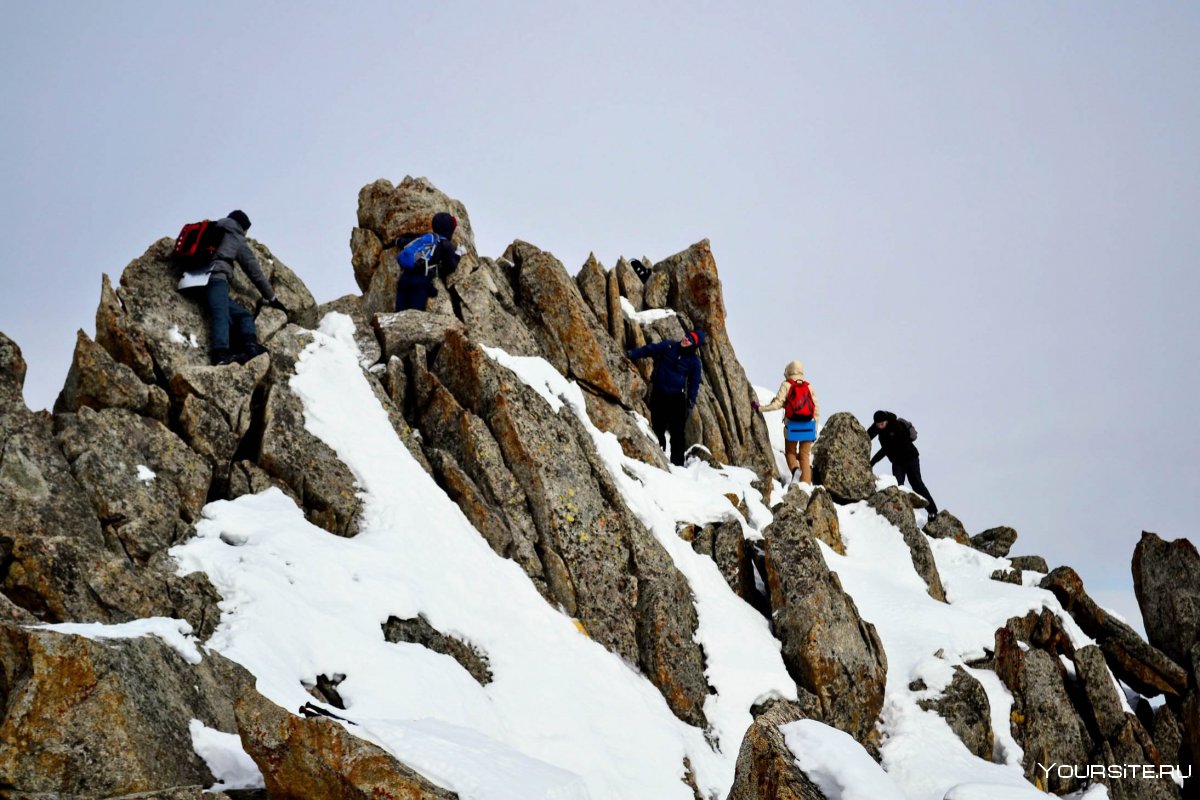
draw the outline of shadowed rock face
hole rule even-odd
[[[1192,649],[1200,640],[1200,554],[1192,543],[1184,538],[1167,543],[1155,534],[1144,532],[1134,552],[1132,567],[1135,591],[1150,643],[1180,665],[1190,666]]]
[[[1151,696],[1159,694],[1180,697],[1187,691],[1188,677],[1186,671],[1158,649],[1148,644],[1129,626],[1107,613],[1087,595],[1080,577],[1070,567],[1058,567],[1041,580],[1040,586],[1051,591],[1089,637],[1096,639],[1114,673],[1138,692]]]
[[[1061,776],[1052,769],[1048,776],[1038,769],[1038,764],[1085,764],[1094,745],[1077,715],[1064,688],[1060,665],[1054,657],[1039,649],[1021,650],[1013,631],[1003,627],[996,632],[996,672],[1015,698],[1011,718],[1012,735],[1023,748],[1025,776],[1041,789],[1060,794],[1078,789],[1078,780]]]
[[[954,678],[937,699],[919,701],[919,705],[926,710],[934,710],[939,714],[973,754],[985,760],[993,761],[994,739],[990,716],[990,703],[982,684],[960,666],[954,666]]]
[[[788,495],[765,532],[767,581],[773,612],[773,630],[783,643],[784,664],[797,684],[815,696],[815,708],[805,710],[808,715],[840,729],[863,741],[875,737],[874,724],[883,704],[887,659],[873,625],[862,620],[852,599],[843,590],[837,575],[829,570],[812,531],[813,521],[803,504],[806,494],[794,491]]]
[[[738,755],[734,782],[727,800],[826,800],[826,796],[820,790],[796,764],[796,757],[787,746],[781,726],[806,718],[798,707],[785,702],[776,702],[758,716],[747,732]]]
[[[244,669],[212,653],[201,664],[192,666],[156,637],[100,642],[78,636],[28,629],[0,623],[0,709],[4,712],[0,728],[0,773],[15,791],[106,797],[150,791],[170,786],[211,785],[213,778],[204,762],[193,751],[188,725],[193,717],[226,733],[236,729],[231,700],[225,695],[231,683],[246,679]]]
[[[243,746],[262,772],[268,796],[282,800],[308,800],[312,798],[343,798],[347,800],[454,800],[458,795],[435,785],[374,744],[353,734],[341,722],[321,717],[308,719],[293,715],[250,691],[242,693],[236,704],[237,723]]]

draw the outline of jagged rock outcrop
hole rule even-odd
[[[1079,693],[1076,705],[1094,740],[1099,743],[1089,763],[1117,766],[1134,764],[1175,765],[1177,761],[1166,761],[1146,730],[1135,716],[1124,711],[1103,654],[1097,646],[1089,645],[1076,650],[1074,657]],[[1115,800],[1171,800],[1179,797],[1178,789],[1170,779],[1141,776],[1124,776],[1114,777],[1106,775],[1101,781],[1109,787],[1109,796]]]
[[[488,463],[500,462],[515,480],[508,482],[503,471],[498,473],[503,484],[489,487],[493,497],[505,497],[521,527],[508,533],[532,577],[543,576],[549,596],[582,622],[590,637],[638,665],[662,691],[673,711],[688,722],[700,722],[707,693],[702,654],[694,640],[697,621],[689,588],[660,545],[626,507],[584,427],[569,409],[553,410],[537,393],[495,362],[459,330],[449,329],[428,371],[438,382],[422,377],[423,367],[414,361],[412,367],[419,404],[427,407],[415,418],[418,427],[431,429],[427,441],[445,449],[475,450],[483,460],[471,476],[479,484]],[[527,515],[537,540],[534,550],[542,569],[529,565]],[[456,422],[455,404],[484,424]]]
[[[825,487],[837,501],[847,503],[865,500],[875,492],[875,479],[870,466],[870,442],[866,431],[852,414],[840,412],[829,417],[824,423],[813,450],[813,478],[816,483]]]
[[[846,732],[862,742],[873,738],[876,718],[882,707],[886,675],[886,655],[873,625],[861,619],[853,600],[843,589],[837,575],[829,570],[812,531],[813,522],[804,506],[805,493],[793,491],[776,510],[774,520],[764,531],[767,581],[773,612],[773,631],[782,642],[784,663],[796,683],[813,695],[815,707],[804,709],[806,714]]]
[[[1149,642],[1181,666],[1190,667],[1193,647],[1200,642],[1200,554],[1190,541],[1183,538],[1168,543],[1153,533],[1144,532],[1133,554],[1132,569],[1135,590]]]
[[[1065,777],[1053,769],[1047,774],[1037,767],[1055,764],[1082,765],[1087,763],[1094,744],[1076,713],[1063,685],[1062,669],[1056,658],[1041,649],[1022,650],[1014,633],[1008,627],[997,629],[995,641],[995,665],[997,673],[1014,697],[1011,718],[1012,734],[1023,749],[1024,757],[1023,764],[1026,777],[1040,789],[1062,795],[1079,787],[1075,777]]]
[[[1018,537],[1017,533],[1014,529],[1004,526],[999,526],[985,531],[970,538],[969,542],[970,546],[995,557],[1005,558]]]
[[[129,410],[166,423],[170,403],[167,394],[157,385],[144,383],[130,367],[116,362],[108,352],[81,330],[77,332],[77,343],[65,385],[54,406],[54,413],[75,412],[84,407],[95,409],[116,408]]]
[[[157,421],[117,408],[96,411],[84,406],[77,414],[63,414],[55,417],[59,443],[77,482],[90,499],[107,538],[119,541],[124,552],[139,564],[186,537],[206,500],[211,478],[211,467],[176,435]]]
[[[7,788],[19,792],[92,797],[107,797],[214,783],[208,767],[193,750],[188,723],[197,718],[208,726],[230,733],[236,729],[230,686],[249,679],[243,669],[213,653],[198,664],[192,665],[156,637],[99,642],[78,636],[0,623],[0,742],[0,771]]]
[[[1041,587],[1050,590],[1087,635],[1095,639],[1103,651],[1113,672],[1138,692],[1150,696],[1161,694],[1180,697],[1185,693],[1188,685],[1188,676],[1185,670],[1161,651],[1147,643],[1129,626],[1106,612],[1087,594],[1077,573],[1069,567],[1058,567],[1039,583]]]
[[[906,498],[911,495],[895,487],[889,487],[885,490],[871,495],[868,502],[873,509],[901,531],[904,540],[910,551],[914,569],[926,584],[930,596],[942,602],[946,601],[945,593],[929,543],[916,524],[913,508]]]
[[[750,544],[746,541],[741,522],[734,517],[720,522],[699,527],[690,525],[679,531],[681,537],[690,542],[694,551],[712,558],[729,586],[739,596],[748,599],[755,593],[751,559]]]
[[[989,761],[993,759],[994,739],[990,715],[990,703],[982,684],[968,673],[963,667],[955,665],[954,676],[938,698],[917,701],[922,708],[934,711],[943,718],[954,732],[974,755]]]
[[[340,722],[322,717],[306,719],[291,714],[250,691],[238,698],[236,706],[237,723],[243,746],[262,772],[268,796],[274,800],[309,800],[313,798],[339,798],[345,800],[453,800],[459,795],[436,785],[376,745],[353,734]]]
[[[362,509],[355,478],[329,446],[305,428],[303,403],[287,384],[302,351],[312,340],[312,334],[296,326],[289,326],[273,338],[270,356],[271,382],[267,390],[262,424],[258,463],[267,475],[288,485],[293,495],[300,498],[306,516],[311,522],[335,534],[349,536],[356,534]]]
[[[738,755],[734,782],[727,800],[826,800],[826,796],[797,765],[795,756],[788,747],[781,727],[806,717],[796,705],[785,702],[776,702],[757,716],[745,735]]]
[[[0,333],[0,589],[11,602],[42,621],[120,621],[141,617],[184,615],[198,629],[212,624],[205,580],[176,578],[172,565],[153,559],[140,566],[133,563],[117,539],[109,542],[97,514],[97,502],[105,508],[104,493],[122,481],[135,478],[139,457],[158,462],[169,473],[177,465],[183,489],[174,513],[190,514],[199,488],[199,475],[184,466],[188,460],[172,450],[159,423],[124,412],[112,412],[122,419],[138,421],[134,427],[152,431],[143,440],[146,452],[140,457],[121,443],[121,451],[78,460],[81,475],[88,477],[89,488],[82,487],[56,438],[50,414],[29,412],[22,398],[25,364],[16,344]],[[110,457],[127,460],[128,467],[111,476],[95,465]],[[116,505],[127,510],[144,508],[138,502],[114,497]],[[83,449],[70,451],[80,457],[86,449],[86,435],[69,439]],[[159,487],[168,506],[172,490],[165,485]],[[147,530],[145,522],[138,522],[128,533]],[[80,415],[100,420],[89,407]]]

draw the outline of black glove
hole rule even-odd
[[[273,308],[283,311],[285,314],[289,312],[287,308],[278,297],[276,297],[269,301],[268,305]]]
[[[639,259],[633,259],[630,263],[635,272],[644,283],[647,280],[651,274],[651,270],[646,267]]]

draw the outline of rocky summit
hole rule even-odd
[[[101,275],[94,333],[81,332],[53,413],[28,410],[21,395],[26,367],[19,345],[0,333],[0,797],[23,798],[810,798],[1037,798],[1043,791],[1080,798],[1200,798],[1200,558],[1193,543],[1145,533],[1132,558],[1133,579],[1150,641],[1092,600],[1075,570],[1011,552],[1018,532],[1004,525],[971,535],[949,510],[930,518],[922,499],[873,474],[865,428],[848,412],[825,419],[813,452],[816,486],[785,485],[767,421],[730,338],[714,246],[703,240],[648,265],[645,279],[623,257],[610,269],[591,256],[573,276],[555,255],[519,239],[495,257],[478,253],[467,208],[422,178],[364,186],[346,264],[362,293],[318,303],[294,271],[261,242],[249,242],[287,311],[267,305],[239,271],[230,294],[252,312],[265,353],[241,364],[210,366],[207,321],[198,305],[177,292],[168,238],[154,242],[117,275]],[[702,386],[686,427],[687,465],[671,467],[648,422],[653,366],[628,350],[702,330]],[[423,233],[437,211],[455,214],[460,261],[425,310],[394,311],[397,236]]]

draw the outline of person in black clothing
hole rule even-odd
[[[433,281],[434,276],[440,275],[445,279],[457,269],[460,257],[451,240],[457,227],[457,218],[446,212],[439,212],[432,217],[431,227],[437,241],[432,254],[428,259],[421,259],[414,267],[401,269],[397,285],[396,311],[411,309],[425,311],[430,298],[437,296],[438,291]],[[384,249],[396,247],[402,249],[418,237],[409,235],[384,245]]]
[[[874,413],[874,423],[866,429],[870,440],[879,437],[881,448],[870,461],[872,467],[885,456],[890,460],[893,474],[899,484],[903,485],[907,478],[913,490],[929,502],[928,514],[932,517],[938,513],[937,506],[921,477],[919,452],[914,443],[909,427],[893,413],[888,411],[879,410]]]
[[[678,467],[684,465],[686,423],[696,404],[702,373],[701,361],[697,349],[705,340],[704,333],[690,330],[680,341],[661,341],[628,351],[627,356],[633,361],[650,355],[654,360],[651,395],[649,402],[652,426],[661,448],[667,450],[666,435],[670,434],[670,462]]]

